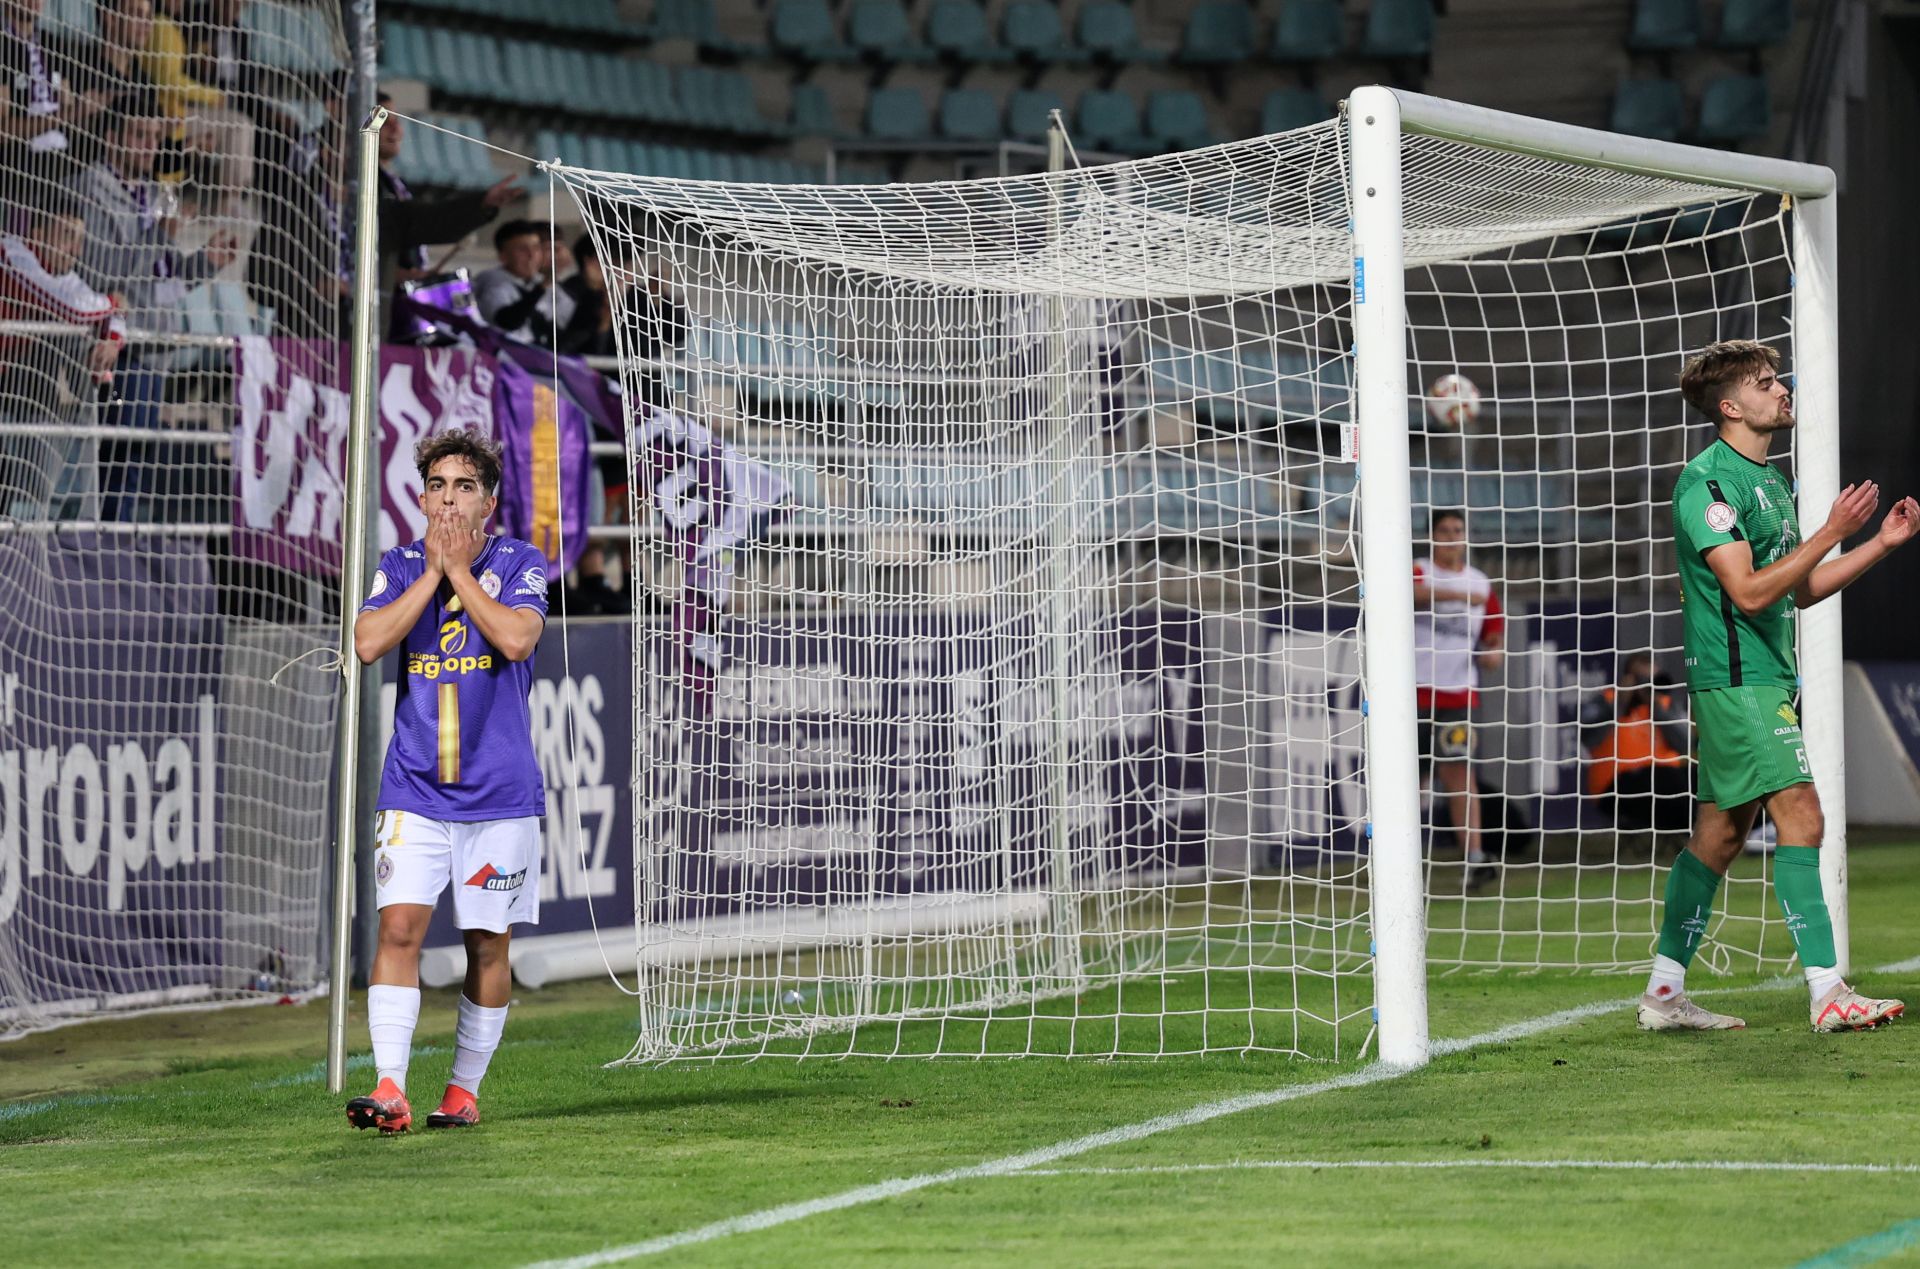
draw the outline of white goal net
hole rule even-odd
[[[180,1005],[275,1000],[318,983],[335,676],[299,656],[336,644],[337,618],[320,561],[271,525],[247,539],[236,469],[285,482],[297,461],[289,446],[262,445],[237,408],[235,347],[245,339],[300,368],[309,396],[339,398],[344,44],[338,5],[325,0],[169,5],[107,1],[6,7],[5,129],[0,129],[0,867],[0,1040],[91,1015]],[[314,501],[314,534],[338,532]]]
[[[1435,967],[1624,969],[1647,963],[1684,785],[1592,784],[1596,750],[1639,701],[1619,681],[1628,663],[1679,679],[1678,617],[1665,507],[1672,474],[1706,439],[1675,391],[1683,351],[1720,337],[1759,336],[1794,357],[1789,205],[1779,195],[1410,135],[1402,143],[1408,396],[1406,465],[1415,542],[1364,543],[1356,425],[1354,167],[1345,121],[1187,154],[1009,180],[880,187],[807,187],[688,182],[553,166],[589,223],[616,302],[633,469],[633,571],[654,606],[635,620],[634,816],[642,1061],[693,1055],[1139,1055],[1264,1050],[1344,1060],[1364,1051],[1375,1026],[1369,729],[1410,745],[1419,720],[1374,710],[1370,670],[1415,650],[1367,633],[1368,587],[1407,586],[1435,511],[1463,512],[1469,563],[1490,577],[1501,620],[1478,627],[1484,675],[1471,708],[1478,836],[1453,828],[1454,796],[1426,780],[1420,796],[1429,956]],[[1743,970],[1787,957],[1758,862],[1735,869],[1706,963]],[[1424,385],[1450,373],[1478,389],[1478,410],[1428,411]],[[1685,692],[1659,684],[1667,732],[1685,745]],[[1606,727],[1580,718],[1591,697],[1617,711]]]

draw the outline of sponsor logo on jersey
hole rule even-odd
[[[383,571],[376,571],[368,599],[379,597],[387,588],[387,578]]]
[[[1771,510],[1770,503],[1767,494],[1767,487],[1763,485],[1761,486],[1756,486],[1753,491],[1761,509]]]
[[[522,886],[526,877],[526,868],[510,874],[501,873],[490,863],[485,865],[463,884],[467,886],[476,887],[495,892],[515,890]]]
[[[480,579],[480,584],[483,591],[489,598],[497,598],[501,588],[501,579],[492,569],[486,569]]]
[[[392,857],[383,851],[378,858],[375,872],[377,884],[383,886],[388,883],[394,873],[394,865]]]
[[[439,649],[442,654],[452,656],[458,655],[464,648],[467,638],[467,624],[457,618],[448,620],[441,626],[439,634]]]
[[[538,567],[529,567],[522,572],[514,592],[515,596],[542,597],[546,595],[548,584],[543,570]]]
[[[1705,511],[1705,520],[1709,528],[1716,533],[1725,533],[1733,527],[1737,518],[1734,510],[1728,503],[1717,501],[1710,504]]]
[[[1776,712],[1781,719],[1792,726],[1798,726],[1797,714],[1790,703],[1783,702],[1778,708]]]
[[[429,680],[435,680],[440,677],[492,669],[494,664],[491,654],[439,657],[431,653],[409,653],[407,667],[408,673],[420,675]]]

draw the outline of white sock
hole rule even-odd
[[[1656,954],[1646,993],[1656,999],[1667,1000],[1684,993],[1685,966],[1666,956]]]
[[[1843,981],[1836,967],[1823,967],[1805,966],[1804,971],[1805,980],[1809,989],[1812,1001],[1817,1003]]]
[[[491,1058],[499,1045],[508,1011],[507,1007],[488,1008],[477,1005],[463,995],[459,1002],[456,1032],[456,1046],[450,1082],[477,1096]]]
[[[379,1079],[390,1079],[404,1092],[410,1058],[411,1040],[417,1024],[421,998],[419,988],[377,984],[368,988],[368,1023]]]

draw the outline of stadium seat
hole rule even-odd
[[[1771,107],[1768,83],[1764,76],[1735,75],[1722,77],[1709,82],[1703,91],[1695,139],[1712,143],[1735,144],[1765,137],[1771,129]]]
[[[1122,92],[1106,90],[1089,90],[1082,93],[1077,106],[1076,141],[1094,149],[1127,154],[1145,153],[1154,147],[1142,133],[1137,105],[1132,97]]]
[[[648,37],[655,41],[680,39],[690,41],[702,49],[730,55],[748,54],[757,51],[754,46],[729,38],[720,32],[716,16],[717,7],[708,0],[655,0],[651,22],[647,29]]]
[[[1791,33],[1793,14],[1792,0],[1727,0],[1723,13],[1717,44],[1727,49],[1758,49],[1783,43]]]
[[[993,44],[984,10],[976,0],[936,0],[926,19],[925,41],[932,51],[943,60],[981,63],[1004,62],[1012,57],[1008,51]]]
[[[1346,46],[1346,20],[1341,0],[1285,0],[1276,20],[1270,51],[1271,60],[1284,63],[1301,63],[1327,60],[1339,56]]]
[[[946,139],[962,141],[998,142],[1002,136],[999,102],[992,92],[982,89],[954,89],[946,92],[941,99],[938,124],[939,135]]]
[[[1208,0],[1195,8],[1189,16],[1177,56],[1179,62],[1196,65],[1223,65],[1241,62],[1253,56],[1255,49],[1253,12],[1242,0]]]
[[[1278,133],[1323,122],[1333,117],[1334,111],[1316,91],[1308,89],[1278,89],[1268,94],[1261,106],[1260,125],[1263,134]]]
[[[1007,104],[1006,122],[1008,135],[1015,140],[1030,142],[1045,141],[1050,125],[1050,111],[1062,109],[1064,118],[1065,102],[1058,93],[1045,90],[1021,89],[1010,93]]]
[[[909,141],[926,139],[930,132],[930,119],[925,98],[917,88],[883,88],[873,91],[867,103],[865,126],[867,135],[879,141]]]
[[[856,0],[847,14],[847,40],[856,53],[870,61],[897,63],[929,60],[934,52],[920,44],[914,37],[906,9],[898,0]]]
[[[830,99],[824,87],[816,84],[799,84],[792,89],[789,111],[789,128],[795,135],[834,138],[840,135],[841,131],[834,117]]]
[[[1680,83],[1667,79],[1622,80],[1617,87],[1613,100],[1610,127],[1615,132],[1661,140],[1678,140],[1684,128],[1684,98]]]
[[[1135,19],[1130,5],[1120,0],[1090,0],[1079,9],[1075,25],[1075,36],[1078,46],[1095,61],[1113,65],[1133,63],[1156,63],[1166,60],[1168,52],[1142,45],[1139,41]]]
[[[1431,50],[1434,22],[1433,0],[1375,0],[1369,12],[1363,49],[1368,56],[1393,59],[1418,59],[1427,57]]]
[[[1200,148],[1213,144],[1214,138],[1203,101],[1197,93],[1186,90],[1161,90],[1153,93],[1148,100],[1144,118],[1146,134],[1159,150],[1180,150]]]
[[[826,0],[779,0],[772,11],[769,28],[770,43],[776,51],[810,62],[851,60],[855,54],[838,37]]]
[[[319,11],[253,3],[242,12],[242,27],[251,35],[250,48],[253,56],[262,64],[286,69],[301,74],[316,74],[334,70],[343,64],[343,50],[337,47],[331,26]]]
[[[1700,13],[1698,0],[1636,0],[1627,45],[1630,50],[1642,52],[1667,52],[1692,49],[1700,42]]]
[[[378,73],[384,82],[397,79],[428,80],[432,78],[429,72],[426,32],[422,28],[401,22],[383,22]]]
[[[1044,65],[1082,60],[1080,53],[1066,39],[1058,8],[1045,0],[1014,0],[1002,14],[1001,45],[1018,59]]]

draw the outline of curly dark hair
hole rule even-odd
[[[1718,425],[1725,421],[1719,404],[1742,382],[1768,372],[1777,372],[1781,362],[1780,354],[1774,347],[1756,340],[1730,339],[1710,344],[1686,360],[1678,385],[1685,400],[1706,418]]]
[[[418,442],[415,449],[416,465],[424,484],[432,468],[441,460],[450,457],[462,458],[470,464],[489,497],[495,495],[501,478],[503,446],[470,428],[459,428],[428,435]]]

